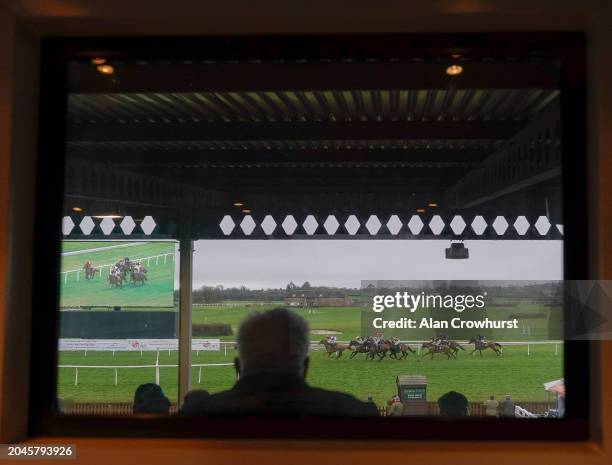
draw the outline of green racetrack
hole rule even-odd
[[[470,401],[484,401],[490,394],[499,397],[510,393],[514,399],[525,401],[543,401],[549,399],[543,388],[542,383],[563,377],[563,367],[562,344],[557,356],[553,345],[534,345],[528,357],[526,347],[505,347],[503,356],[498,357],[488,350],[481,356],[470,356],[468,352],[461,352],[457,360],[448,360],[437,354],[433,360],[410,354],[406,360],[366,361],[362,354],[351,360],[344,356],[340,359],[328,359],[321,350],[312,351],[308,380],[312,385],[350,393],[363,400],[369,395],[380,401],[388,399],[395,391],[395,376],[413,374],[426,375],[428,380],[428,400],[434,400],[447,391],[454,390],[464,393]],[[155,368],[118,370],[118,385],[114,387],[114,370],[104,369],[79,369],[78,386],[74,385],[75,372],[74,368],[59,368],[59,397],[77,402],[131,402],[136,388],[139,384],[155,381]],[[62,352],[60,356],[60,364],[73,365],[140,365],[155,364],[156,352],[144,352],[142,358],[139,352],[108,353],[90,352],[86,356],[81,352]],[[198,368],[192,369],[192,387],[217,392],[231,387],[235,378],[233,366],[217,366],[202,368],[202,383],[198,385]],[[175,402],[177,397],[178,372],[176,368],[161,368],[160,373],[160,382],[167,395]],[[223,351],[192,353],[192,363],[215,363],[232,362],[236,353],[231,349],[225,356]],[[177,364],[177,353],[160,352],[160,364]]]
[[[433,360],[410,354],[406,360],[365,361],[363,353],[351,360],[344,356],[340,359],[328,359],[321,350],[312,350],[308,380],[312,385],[347,392],[365,400],[369,394],[380,403],[394,393],[396,376],[410,374],[426,375],[428,379],[428,400],[434,400],[451,389],[462,392],[472,401],[481,401],[492,395],[499,397],[510,393],[516,400],[531,401],[543,401],[549,398],[543,388],[542,383],[563,377],[563,344],[558,345],[555,355],[555,344],[531,345],[529,356],[526,346],[504,347],[503,356],[498,357],[490,351],[485,351],[482,356],[469,356],[472,346],[466,346],[467,351],[459,353],[458,360],[448,360],[437,354]],[[74,386],[75,369],[62,367],[59,371],[59,397],[80,402],[130,402],[138,384],[155,381],[155,369],[118,369],[118,386],[114,386],[114,369],[79,369],[78,386]],[[362,333],[360,314],[362,308],[348,307],[327,307],[311,309],[293,309],[308,320],[311,330],[339,330],[338,340],[349,340]],[[89,352],[62,352],[60,356],[60,364],[77,365],[142,365],[155,363],[156,353],[122,352],[111,353]],[[226,341],[236,341],[235,333],[239,323],[250,311],[268,308],[253,304],[233,306],[193,306],[193,324],[214,323],[222,322],[231,324],[235,335],[220,337]],[[198,367],[192,370],[192,386],[215,392],[231,387],[234,381],[234,367],[221,366],[202,368],[202,383],[198,384]],[[192,363],[227,363],[232,361],[236,354],[230,347],[229,351],[193,353]],[[178,373],[176,368],[162,368],[160,372],[160,383],[171,399],[176,400]],[[160,352],[160,364],[177,364],[177,352]],[[520,311],[531,312],[540,307],[536,304],[525,302],[520,307]],[[427,339],[433,334],[429,331],[415,332],[415,339]],[[319,334],[311,334],[311,341],[317,342],[326,336]],[[522,335],[516,334],[511,340],[520,340]],[[543,323],[534,321],[535,328]],[[517,306],[507,312],[517,312]]]

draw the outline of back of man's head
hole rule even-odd
[[[277,308],[264,312],[253,312],[241,323],[238,334],[238,346],[239,352],[240,374],[244,376],[260,372],[278,372],[293,373],[304,377],[307,365],[309,341],[309,332],[307,323],[302,317],[284,308]]]
[[[150,413],[169,414],[170,402],[159,385],[152,383],[146,383],[139,386],[135,392],[134,398],[133,411],[135,413]]]
[[[450,391],[439,398],[438,403],[441,415],[446,416],[467,416],[468,400],[464,395],[455,391]]]

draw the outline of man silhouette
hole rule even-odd
[[[309,363],[308,352],[310,342],[308,325],[302,317],[283,308],[277,308],[263,313],[255,312],[251,314],[242,322],[238,334],[238,344],[239,356],[234,362],[239,378],[234,387],[227,391],[212,395],[196,405],[192,405],[189,413],[211,415],[323,415],[346,416],[378,416],[377,407],[373,403],[363,402],[348,394],[310,387],[305,381]]]

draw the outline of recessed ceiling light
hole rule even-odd
[[[243,209],[242,212],[246,214],[250,214],[251,212],[251,210],[249,209]]]
[[[97,57],[91,59],[91,63],[95,65],[102,65],[106,63],[106,59],[105,58]]]
[[[426,210],[422,208],[420,208],[416,210],[418,214],[419,213],[425,213]]]
[[[428,206],[431,207],[436,207],[439,205],[436,203],[429,203]]]
[[[76,206],[72,208],[72,211],[78,213],[82,212],[84,210],[80,207],[76,207]]]
[[[451,76],[455,76],[461,74],[463,71],[463,67],[459,65],[452,65],[446,68],[446,74],[450,75]]]
[[[100,73],[109,75],[114,73],[114,69],[111,65],[103,64],[98,66],[97,65],[97,69]]]
[[[239,201],[237,201],[232,204],[237,207],[241,207],[244,206],[244,203]]]

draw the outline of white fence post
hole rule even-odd
[[[527,355],[530,356],[530,344],[527,344]]]
[[[224,343],[224,356],[227,356],[227,343]]]
[[[78,382],[78,368],[79,367],[75,368],[75,386],[77,386]]]
[[[64,273],[65,277],[64,280],[64,284],[67,284],[68,276],[68,272]]]
[[[201,384],[201,378],[202,370],[202,366],[199,367],[198,378],[198,384]]]
[[[555,355],[558,355],[558,345],[559,344],[555,343]]]
[[[156,379],[155,383],[158,385],[160,384],[160,376],[159,361],[159,357],[157,357],[156,362]]]
[[[114,370],[115,374],[115,378],[114,385],[117,386],[118,384],[118,371],[116,367]]]

